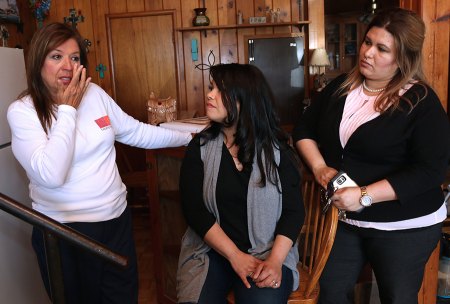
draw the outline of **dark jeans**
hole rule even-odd
[[[320,304],[348,304],[353,303],[353,290],[361,270],[364,265],[369,262],[374,272],[378,285],[381,304],[413,304],[418,302],[418,292],[421,286],[425,265],[430,255],[436,246],[441,234],[441,223],[429,227],[396,231],[382,231],[374,229],[360,228],[339,222],[335,241],[328,261],[320,279]]]
[[[198,304],[227,304],[226,298],[231,289],[234,291],[235,299],[235,304],[286,304],[289,296],[292,291],[293,278],[292,271],[285,266],[282,267],[282,281],[280,287],[276,289],[272,288],[260,288],[256,286],[251,279],[248,279],[251,285],[251,289],[247,289],[241,280],[233,270],[229,262],[221,255],[211,249],[208,253],[209,259],[209,265],[207,277],[199,299]]]
[[[127,256],[129,265],[124,269],[106,262],[86,251],[75,247],[60,239],[59,245],[66,303],[71,304],[97,304],[101,303],[136,304],[138,297],[138,281],[137,262],[132,230],[131,214],[127,208],[120,217],[109,221],[90,223],[69,223],[65,224],[105,245],[113,251],[122,255]],[[34,227],[32,235],[32,244],[37,256],[42,278],[48,294],[50,295],[49,281],[43,236],[42,232]]]

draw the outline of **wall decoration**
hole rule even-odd
[[[70,10],[69,8],[69,15],[68,17],[64,17],[64,23],[71,23],[73,29],[76,29],[78,21],[79,22],[84,22],[84,17],[81,13],[81,11],[79,11],[77,12],[75,8],[71,8]]]
[[[38,23],[38,28],[41,28],[43,24],[44,19],[48,16],[50,8],[51,2],[51,0],[29,0],[29,6],[34,16]]]
[[[17,7],[16,0],[0,0],[0,21],[4,21],[14,23],[20,23],[20,19],[19,12]]]
[[[101,63],[100,64],[96,66],[95,70],[98,72],[99,72],[99,76],[102,80],[104,77],[104,73],[106,70],[107,69],[106,66]]]
[[[211,66],[215,65],[215,60],[216,58],[214,53],[213,50],[210,50],[210,52],[207,58],[208,62],[209,63],[203,63],[203,62],[199,64],[195,65],[195,69],[198,69],[203,71],[208,70],[209,70]]]

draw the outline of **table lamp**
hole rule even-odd
[[[310,66],[313,67],[314,81],[314,87],[316,90],[320,90],[327,84],[327,80],[325,76],[325,68],[330,65],[330,63],[327,52],[324,48],[318,48],[313,51],[310,63]],[[322,69],[323,67],[323,71],[322,73]]]

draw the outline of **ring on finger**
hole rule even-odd
[[[252,270],[248,275],[248,277],[251,277],[254,273]]]
[[[275,282],[273,286],[276,288],[276,286],[277,288],[279,284],[277,283],[279,282]]]

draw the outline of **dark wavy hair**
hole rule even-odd
[[[216,138],[223,128],[230,127],[237,121],[237,129],[234,143],[239,146],[238,160],[246,166],[251,166],[256,152],[257,158],[257,164],[261,173],[260,186],[265,186],[267,181],[277,186],[278,181],[276,170],[277,166],[275,162],[273,148],[277,147],[281,150],[289,150],[290,155],[299,166],[298,156],[288,143],[290,137],[280,126],[279,118],[275,110],[274,96],[266,79],[260,70],[255,65],[231,63],[215,65],[210,68],[210,75],[216,84],[221,94],[223,104],[227,111],[227,117],[223,123],[212,122],[209,128],[200,133],[201,138],[208,140]],[[262,152],[265,156],[265,166],[268,172],[264,171]],[[237,106],[239,102],[239,112]]]
[[[52,97],[49,90],[44,83],[41,73],[46,57],[49,53],[63,43],[70,39],[75,39],[80,49],[80,62],[86,69],[88,65],[87,54],[84,41],[78,31],[67,24],[59,23],[50,23],[37,31],[33,37],[28,51],[26,64],[27,88],[24,92],[20,94],[19,99],[29,94],[33,101],[37,114],[42,126],[47,134],[51,126],[52,118],[54,115],[55,108],[54,106],[55,102]]]
[[[422,66],[422,50],[425,37],[425,25],[422,19],[415,12],[400,8],[395,8],[382,11],[375,16],[368,26],[364,36],[364,38],[372,27],[376,27],[384,29],[392,35],[394,39],[394,45],[396,52],[396,61],[398,65],[397,72],[377,99],[375,103],[376,109],[382,113],[392,106],[392,110],[399,108],[400,100],[404,100],[412,109],[415,104],[426,96],[427,92],[426,82]],[[347,94],[351,90],[359,86],[363,82],[364,78],[359,69],[359,65],[356,65],[352,70],[338,91],[343,95]],[[408,99],[405,95],[401,96],[398,95],[399,90],[409,83],[413,82],[422,86],[424,90],[423,96],[414,96],[414,100]]]

